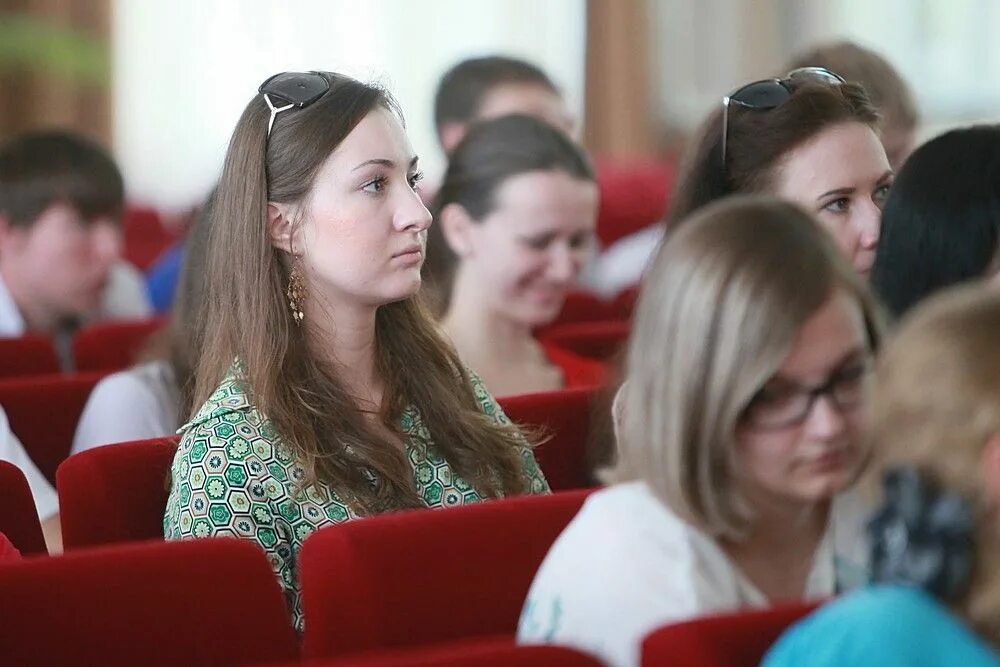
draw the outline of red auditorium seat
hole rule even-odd
[[[6,461],[0,460],[0,516],[0,530],[23,555],[46,554],[47,551],[39,522],[35,503],[26,479],[18,467]]]
[[[764,610],[745,611],[706,617],[663,627],[648,635],[642,645],[642,667],[755,667],[759,665],[766,652],[789,625],[812,612],[819,604],[814,602],[785,605]]]
[[[167,248],[176,240],[177,235],[170,232],[165,228],[158,212],[152,208],[131,206],[126,208],[122,220],[122,225],[124,236],[124,258],[144,272],[160,255]]]
[[[601,667],[602,663],[582,653],[565,647],[549,646],[517,646],[510,640],[482,640],[469,642],[458,642],[417,649],[411,648],[368,652],[347,658],[315,659],[281,665],[270,665],[267,667],[470,667],[474,666],[491,667]]]
[[[597,229],[597,235],[605,248],[617,241],[663,219],[668,207],[668,200],[677,172],[671,163],[650,160],[638,161],[622,161],[598,158],[596,162],[597,178],[600,196]]]
[[[134,364],[138,354],[151,335],[166,325],[166,318],[152,318],[147,320],[111,321],[92,324],[77,332],[73,340],[73,357],[78,371],[116,371],[124,369]]]
[[[56,373],[60,372],[60,365],[58,357],[51,340],[44,336],[32,334],[16,338],[0,338],[0,378],[6,378]]]
[[[97,373],[78,373],[80,374],[50,375],[0,380],[0,404],[7,414],[11,428],[42,473],[54,484],[57,466],[69,455],[76,426],[90,392],[103,374]]]
[[[541,331],[564,324],[582,322],[608,321],[620,319],[618,310],[613,301],[603,299],[589,292],[575,291],[567,294],[562,308],[558,316],[553,322],[541,329]]]
[[[57,557],[27,560],[0,568],[0,664],[22,667],[60,666],[145,667],[231,667],[296,659],[297,639],[281,592],[265,555],[256,545],[244,540],[218,538],[110,547],[77,552]]]
[[[541,429],[542,435],[549,438],[535,449],[535,456],[553,491],[578,489],[590,486],[586,453],[591,423],[591,407],[594,401],[596,389],[574,388],[550,392],[518,395],[499,398],[498,403],[510,419],[518,424]]]
[[[538,337],[543,343],[550,343],[581,356],[602,361],[612,362],[626,344],[631,328],[631,323],[627,321],[606,321],[602,322],[585,322],[566,324],[548,329]]]
[[[109,445],[88,450],[70,457],[59,466],[57,480],[64,548],[68,550],[76,548],[151,539],[163,539],[163,519],[169,488],[169,472],[178,441],[176,436]]]
[[[434,644],[462,639],[513,637],[526,593],[536,571],[553,541],[576,513],[587,494],[586,490],[549,495],[521,497],[440,510],[421,510],[380,515],[324,528],[307,538],[299,555],[305,625],[303,649],[306,657],[330,657],[376,649]]]

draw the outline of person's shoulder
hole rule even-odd
[[[961,665],[965,667],[1000,665],[1000,658],[954,615],[930,595],[913,586],[878,585],[861,589],[831,602],[794,626],[774,645],[762,664],[766,667],[781,667],[800,663],[808,656],[809,663],[820,666],[845,664],[860,665]]]
[[[223,422],[234,424],[246,421],[263,426],[260,414],[252,403],[237,369],[237,364],[230,371],[189,421],[180,427],[179,432],[186,434],[203,429],[211,422]],[[228,434],[228,428],[223,430]]]

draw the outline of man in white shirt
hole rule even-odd
[[[110,156],[102,148],[70,133],[53,131],[23,134],[0,147],[0,337],[16,337],[31,331],[51,335],[64,333],[83,321],[111,317],[144,317],[150,313],[149,302],[136,271],[120,260],[122,241],[120,218],[124,195],[121,175]]]
[[[26,477],[33,496],[46,543],[51,554],[61,551],[62,540],[59,519],[58,497],[55,490],[33,462],[21,443],[11,430],[6,414],[0,406],[0,459],[11,463],[19,467]]]

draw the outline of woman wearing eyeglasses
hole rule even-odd
[[[860,435],[871,360],[879,341],[878,316],[865,286],[812,218],[791,204],[765,198],[738,198],[705,208],[671,235],[658,254],[644,282],[628,352],[618,436],[618,460],[607,478],[613,485],[592,495],[550,550],[531,587],[519,626],[519,642],[567,644],[592,653],[614,666],[639,665],[641,639],[657,627],[707,613],[826,596],[865,582],[864,506],[848,490],[869,457]]]
[[[172,483],[164,520],[165,535],[172,539],[224,535],[253,540],[264,549],[285,592],[297,629],[303,627],[295,558],[305,537],[320,527],[397,509],[453,506],[507,495],[547,492],[547,485],[522,434],[512,426],[480,381],[465,369],[418,297],[426,234],[431,218],[417,194],[418,161],[404,131],[398,107],[386,91],[331,72],[281,73],[267,80],[246,107],[233,133],[218,190],[207,248],[203,342],[194,376],[194,412],[188,419],[172,468]]]
[[[815,215],[859,273],[867,279],[871,271],[879,239],[882,210],[894,176],[879,136],[879,115],[862,87],[822,68],[801,68],[780,79],[768,79],[744,85],[722,99],[722,105],[710,114],[698,132],[681,166],[664,230],[674,228],[698,208],[726,196],[741,193],[768,193],[796,203]],[[607,251],[595,269],[595,276],[621,274],[623,267],[633,267],[637,280],[663,234],[648,233]]]

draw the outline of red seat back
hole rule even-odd
[[[306,540],[299,557],[305,625],[304,652],[309,657],[331,656],[366,650],[436,643],[466,638],[514,634],[526,593],[540,564],[554,540],[579,509],[587,492],[567,492],[559,494],[523,497],[446,509],[403,512],[371,517],[321,529]]]
[[[164,227],[160,214],[156,210],[146,207],[129,206],[125,209],[122,219],[122,225],[124,236],[124,247],[123,254],[125,259],[141,270],[146,270],[160,255],[167,248],[176,240],[177,235]]]
[[[538,337],[543,341],[553,344],[581,356],[602,361],[613,361],[622,350],[627,342],[631,328],[631,323],[623,320],[612,321],[571,323],[547,329]]]
[[[166,324],[166,318],[152,318],[147,320],[111,321],[92,324],[78,331],[73,339],[73,356],[78,371],[116,371],[124,369],[134,364],[140,351],[150,336]]]
[[[177,436],[109,445],[88,450],[68,458],[58,469],[57,480],[64,549],[69,549],[107,544],[163,538],[163,520],[169,489],[169,472],[178,442]]]
[[[674,667],[757,667],[770,647],[789,625],[812,612],[819,604],[814,602],[785,605],[764,610],[747,611],[711,616],[663,627],[648,635],[642,645],[642,667],[658,667],[665,664]]]
[[[571,388],[558,391],[500,397],[498,402],[509,418],[516,423],[541,430],[542,434],[548,437],[534,452],[537,461],[553,491],[578,489],[590,486],[589,472],[586,452],[591,422],[591,408],[595,398],[596,389],[582,388]]]
[[[90,550],[58,557],[27,560],[0,568],[0,664],[24,667],[44,666],[167,667],[233,667],[267,661],[292,660],[297,656],[297,641],[280,589],[265,555],[254,543],[233,539],[202,539],[178,542],[132,545]]]
[[[61,371],[57,353],[50,339],[40,335],[30,334],[16,338],[0,338],[0,378],[6,378],[57,373]]]
[[[663,219],[668,208],[668,201],[676,176],[676,168],[668,162],[648,160],[616,160],[599,157],[596,161],[597,179],[600,194],[597,233],[601,243],[605,247],[654,223]]]
[[[39,522],[36,506],[28,483],[22,471],[16,466],[6,461],[0,460],[0,526],[0,530],[23,555],[46,554],[47,550]]]
[[[56,469],[69,454],[77,423],[92,389],[102,375],[97,372],[7,379],[0,381],[0,404],[7,414],[11,428],[41,472],[54,484]]]
[[[550,645],[516,646],[512,640],[484,640],[456,642],[416,649],[410,648],[369,652],[344,658],[332,658],[308,660],[295,663],[288,663],[283,667],[467,667],[479,665],[486,667],[601,667],[602,663],[584,654],[569,648]]]

